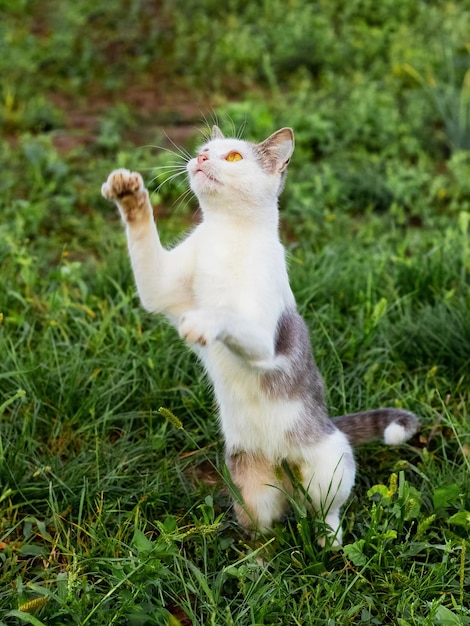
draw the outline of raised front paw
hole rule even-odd
[[[126,169],[120,169],[112,171],[107,180],[102,186],[101,191],[104,197],[109,200],[118,200],[126,196],[132,195],[144,190],[144,185],[143,180],[140,174],[136,172],[132,172]]]
[[[113,171],[109,176],[106,182],[102,185],[101,192],[106,199],[115,201],[119,208],[123,219],[127,222],[134,222],[137,220],[147,219],[152,215],[152,210],[149,199],[148,192],[145,187],[141,175],[136,172],[132,172],[126,169],[119,169]]]
[[[180,337],[189,343],[196,344],[205,347],[211,344],[218,338],[219,330],[219,325],[217,322],[217,317],[213,315],[210,311],[200,309],[187,312],[181,315],[179,322],[179,331]]]

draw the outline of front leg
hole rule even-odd
[[[217,342],[224,344],[230,351],[251,365],[263,369],[271,369],[275,366],[274,337],[255,320],[251,319],[230,311],[215,309],[198,309],[186,312],[180,317],[179,326],[180,336],[189,343],[198,345],[202,347],[208,347]]]
[[[113,171],[109,176],[107,180],[102,186],[101,190],[102,194],[106,199],[115,201],[118,207],[124,223],[135,226],[139,224],[150,225],[152,220],[153,213],[149,198],[148,192],[144,185],[143,180],[140,174],[136,172],[131,172],[125,169],[119,169]]]
[[[128,248],[136,284],[142,305],[149,311],[165,313],[175,324],[181,312],[194,306],[190,288],[193,264],[192,255],[192,244],[187,240],[169,252],[162,247],[154,220],[152,205],[140,174],[124,169],[119,169],[112,172],[102,187],[102,195],[107,199],[115,202],[126,226]]]

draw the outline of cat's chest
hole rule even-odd
[[[263,315],[261,309],[265,307],[275,311],[283,307],[284,300],[289,300],[291,296],[285,265],[283,249],[276,235],[263,232],[259,229],[241,228],[229,228],[221,229],[205,224],[195,233],[192,275],[192,290],[196,308],[225,308],[236,311],[257,315]]]
[[[249,271],[249,265],[257,262],[251,256],[251,264],[246,255],[242,255],[236,244],[232,242],[218,241],[200,246],[196,260],[196,265],[194,274],[193,289],[199,307],[226,307],[233,308],[234,304],[239,301],[250,288],[253,283],[257,281],[255,273]]]

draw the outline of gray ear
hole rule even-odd
[[[211,138],[212,140],[219,139],[223,139],[224,137],[223,133],[222,132],[217,125],[213,125],[211,134]]]
[[[274,133],[258,146],[258,147],[264,158],[269,163],[274,172],[282,173],[286,169],[292,155],[294,148],[294,131],[290,128],[282,128]]]

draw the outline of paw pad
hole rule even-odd
[[[126,169],[120,169],[118,170],[114,170],[109,176],[106,182],[102,186],[102,194],[106,199],[113,200],[120,199],[126,196],[133,195],[144,189],[144,185],[140,173],[132,172]]]

